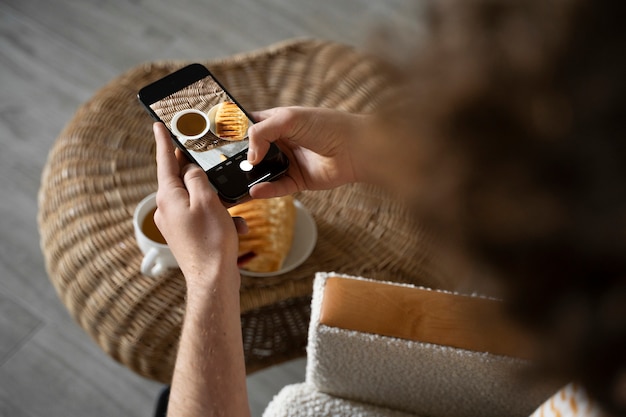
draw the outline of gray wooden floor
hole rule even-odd
[[[313,37],[330,39],[358,46],[366,46],[372,28],[380,24],[396,27],[403,23],[406,0],[253,0],[183,0],[179,1],[153,0],[0,0],[0,412],[0,416],[148,416],[152,414],[154,399],[160,385],[137,376],[108,358],[69,317],[46,277],[36,224],[37,196],[41,172],[47,153],[57,135],[79,105],[100,87],[120,73],[141,62],[172,58],[189,60],[215,58],[262,47],[292,37]],[[265,405],[284,384],[303,380],[305,360],[299,360],[249,377],[250,396],[254,415],[260,415]]]

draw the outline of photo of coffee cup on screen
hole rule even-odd
[[[169,96],[150,105],[152,109],[189,152],[202,168],[207,171],[230,157],[248,148],[248,129],[253,123],[215,81],[210,78],[205,78]]]

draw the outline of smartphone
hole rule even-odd
[[[252,118],[206,67],[200,64],[191,64],[144,87],[138,92],[138,99],[154,120],[163,122],[169,130],[173,140],[189,159],[199,165],[206,173],[210,182],[222,200],[228,203],[236,204],[248,196],[250,188],[257,183],[274,180],[286,172],[289,165],[288,157],[273,143],[269,151],[263,160],[253,167],[247,161],[248,139],[248,129],[255,122]]]

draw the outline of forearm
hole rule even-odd
[[[240,277],[235,265],[205,275],[203,279],[211,280],[209,285],[188,290],[186,311],[174,373],[167,416],[248,416],[249,412],[241,329],[238,285],[233,285],[233,280],[239,282]]]

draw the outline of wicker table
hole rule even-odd
[[[39,230],[48,274],[61,299],[74,318],[108,355],[143,376],[164,382],[170,381],[184,309],[185,281],[178,269],[156,279],[143,276],[139,271],[142,256],[133,237],[132,214],[137,203],[146,195],[156,190],[155,150],[150,119],[137,102],[136,95],[139,88],[183,66],[189,62],[156,62],[133,68],[104,87],[82,106],[60,135],[51,150],[43,173],[39,199]],[[332,191],[301,194],[297,196],[312,213],[318,225],[318,241],[312,256],[301,266],[288,274],[267,278],[242,277],[241,310],[247,370],[251,372],[304,354],[307,333],[312,278],[316,271],[333,271],[376,278],[425,283],[433,278],[432,265],[422,247],[424,240],[417,230],[407,226],[405,209],[372,186],[350,185]],[[325,106],[356,112],[372,111],[388,84],[373,60],[346,46],[314,40],[295,40],[225,59],[204,62],[246,108],[254,110],[283,105]]]

